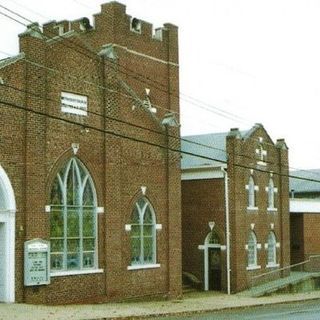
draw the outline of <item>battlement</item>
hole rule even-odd
[[[66,20],[58,21],[53,20],[48,22],[43,25],[42,30],[37,30],[38,39],[40,31],[43,40],[51,41],[53,39],[60,40],[67,36],[72,36],[72,34],[76,34],[82,38],[99,52],[103,46],[110,43],[133,50],[142,51],[146,54],[161,59],[168,56],[167,52],[170,50],[170,58],[173,62],[178,63],[178,28],[174,25],[168,23],[159,28],[154,29],[152,24],[138,18],[130,16],[126,12],[126,6],[116,1],[112,1],[101,5],[101,9],[100,13],[94,14],[92,24],[89,18],[84,17],[71,21]],[[35,35],[29,29],[19,36],[21,38],[26,35]]]

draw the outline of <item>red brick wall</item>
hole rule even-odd
[[[168,145],[172,148],[179,148],[179,130],[169,129],[169,135],[178,137],[166,139],[166,131],[145,111],[137,109],[133,111],[132,106],[135,102],[132,96],[124,90],[117,79],[124,80],[143,100],[146,88],[151,88],[150,97],[153,104],[159,106],[157,116],[160,120],[168,110],[179,112],[179,100],[177,94],[179,86],[177,28],[168,24],[161,42],[143,30],[150,29],[150,24],[144,23],[142,35],[131,32],[129,27],[130,19],[125,12],[125,6],[113,2],[102,6],[102,13],[96,16],[96,29],[69,38],[46,41],[26,35],[20,36],[20,47],[27,59],[0,70],[6,85],[22,88],[22,92],[4,86],[0,88],[1,100],[31,109],[38,113],[8,108],[5,104],[0,110],[0,122],[3,128],[0,133],[0,161],[11,179],[17,199],[17,213],[16,266],[16,301],[36,303],[63,303],[94,299],[98,296],[105,296],[109,299],[119,299],[161,294],[175,297],[181,295],[180,174],[180,156],[174,152],[167,152]],[[99,215],[98,221],[99,253],[99,268],[105,269],[103,274],[55,277],[50,285],[33,288],[23,288],[23,241],[38,237],[49,239],[49,215],[43,211],[46,204],[50,204],[50,188],[53,178],[63,163],[73,155],[71,148],[71,143],[80,143],[80,148],[77,155],[91,173],[97,190],[98,206],[105,207],[105,213]],[[157,231],[157,261],[161,266],[157,269],[128,271],[127,267],[130,263],[130,238],[123,226],[129,222],[133,203],[141,194],[140,186],[147,186],[147,196],[155,209],[157,222],[162,225],[162,230]],[[88,96],[88,116],[84,117],[60,113],[60,95],[62,90]],[[104,60],[96,55],[106,43],[114,43],[122,46],[115,49],[118,57],[116,61]],[[119,119],[148,129],[139,128],[110,118]],[[49,24],[45,29],[45,33],[52,38]],[[87,47],[97,53],[88,52]],[[142,143],[136,140],[146,141],[150,144]]]
[[[267,260],[267,252],[264,248],[269,232],[272,231],[271,224],[273,224],[277,242],[280,242],[280,248],[277,249],[277,262],[283,267],[290,264],[290,256],[288,183],[287,173],[288,167],[287,150],[279,140],[279,144],[275,145],[265,130],[262,126],[256,126],[248,138],[240,139],[233,137],[228,137],[227,143],[229,184],[230,188],[231,250],[231,274],[232,291],[240,291],[250,286],[252,281],[253,276],[271,271],[272,269],[266,268]],[[262,268],[255,270],[246,270],[247,264],[247,253],[245,248],[252,223],[254,226],[254,231],[257,237],[257,242],[261,244],[261,250],[258,249],[258,264]],[[273,174],[274,185],[278,188],[275,204],[277,208],[277,212],[273,213],[267,211],[267,193],[265,189],[268,185],[271,171]],[[258,210],[251,211],[247,210],[248,202],[248,194],[245,187],[248,183],[250,175],[254,176],[255,184],[260,188],[256,193],[256,204]],[[259,146],[259,137],[263,138],[262,146],[267,152],[266,166],[262,166],[257,163],[258,159],[255,151]]]
[[[224,179],[218,179],[196,180],[188,180],[182,181],[182,209],[183,213],[182,218],[182,253],[183,251],[182,267],[183,271],[194,274],[203,284],[204,280],[204,252],[197,247],[204,244],[206,237],[210,231],[208,223],[212,221],[216,222],[214,228],[218,233],[220,237],[220,245],[225,245],[225,214]],[[223,276],[223,287],[226,288],[226,280]],[[224,254],[222,254],[223,258],[223,265],[225,265]]]

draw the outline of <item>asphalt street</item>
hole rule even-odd
[[[182,319],[205,320],[228,320],[232,319],[251,320],[264,320],[268,319],[277,320],[279,319],[284,320],[320,320],[320,300],[312,300],[312,301],[289,303],[255,307],[249,307],[241,309],[235,310],[226,310],[217,312],[213,312],[204,314],[194,314],[190,316],[169,317],[153,318],[159,320],[175,320]]]

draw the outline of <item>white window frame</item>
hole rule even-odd
[[[150,269],[155,268],[159,268],[160,264],[156,263],[157,255],[157,239],[156,235],[157,231],[162,229],[162,225],[156,223],[156,215],[153,207],[149,201],[146,197],[141,197],[136,201],[135,205],[135,209],[137,209],[139,214],[139,219],[140,233],[139,237],[140,241],[140,257],[138,262],[131,261],[131,265],[127,266],[127,270]],[[143,230],[144,226],[144,215],[148,206],[152,215],[152,242],[153,247],[152,249],[153,251],[152,262],[145,263],[144,250],[144,234]],[[131,233],[133,224],[125,224],[125,230]],[[142,208],[137,204],[142,200],[145,202]],[[132,247],[131,249],[131,255],[132,253]]]
[[[98,269],[98,239],[97,216],[98,209],[97,204],[97,199],[95,187],[93,181],[89,172],[83,164],[77,157],[73,157],[63,166],[64,170],[64,176],[60,175],[61,170],[57,174],[56,179],[58,179],[63,201],[62,205],[50,205],[50,215],[54,210],[54,208],[59,207],[63,210],[63,237],[60,239],[63,240],[63,259],[62,261],[63,265],[61,269],[57,270],[51,269],[50,275],[53,277],[56,276],[75,275],[80,274],[101,273],[104,269]],[[79,196],[80,202],[78,207],[79,209],[79,267],[75,269],[68,269],[67,253],[68,254],[67,242],[69,238],[67,232],[67,219],[68,209],[76,207],[67,204],[67,180],[72,165],[74,169],[79,183]],[[94,258],[93,267],[83,267],[83,256],[85,252],[83,246],[83,241],[84,239],[82,225],[83,227],[83,217],[82,213],[84,208],[90,208],[94,216],[94,252],[93,254]],[[93,206],[83,206],[82,202],[83,198],[82,197],[87,183],[89,183],[92,191],[93,199]],[[84,177],[81,177],[79,166],[84,173]],[[53,254],[59,254],[57,253],[51,252],[50,259]],[[50,240],[54,240],[54,237],[50,236]]]
[[[277,263],[277,245],[276,236],[274,232],[272,231],[270,231],[268,235],[267,242],[265,245],[265,247],[267,251],[267,263],[266,267],[268,268],[272,268],[280,266]],[[271,255],[272,259],[273,258],[272,260],[269,259]]]
[[[252,175],[250,175],[248,183],[248,185],[246,185],[246,189],[248,192],[248,203],[247,210],[251,211],[255,211],[259,209],[258,208],[256,205],[256,192],[259,191],[259,188],[255,183],[254,179]]]
[[[277,194],[278,190],[274,185],[274,181],[272,177],[270,177],[268,187],[266,187],[267,197],[268,204],[267,209],[268,212],[276,212],[277,210],[277,208],[275,206],[275,195]]]
[[[254,270],[262,268],[260,267],[262,266],[258,265],[258,249],[262,248],[261,247],[261,244],[257,243],[257,238],[255,232],[251,230],[249,233],[248,238],[248,242],[246,246],[247,254],[247,270]],[[254,260],[250,261],[250,260],[252,256]]]

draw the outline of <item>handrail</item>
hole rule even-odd
[[[310,255],[308,260],[307,260],[294,264],[278,269],[274,270],[261,274],[257,275],[252,277],[251,280],[254,280],[262,277],[268,275],[279,272],[296,267],[302,265],[307,264],[305,263],[311,262],[311,259],[315,258],[319,258],[320,256],[320,255]]]

